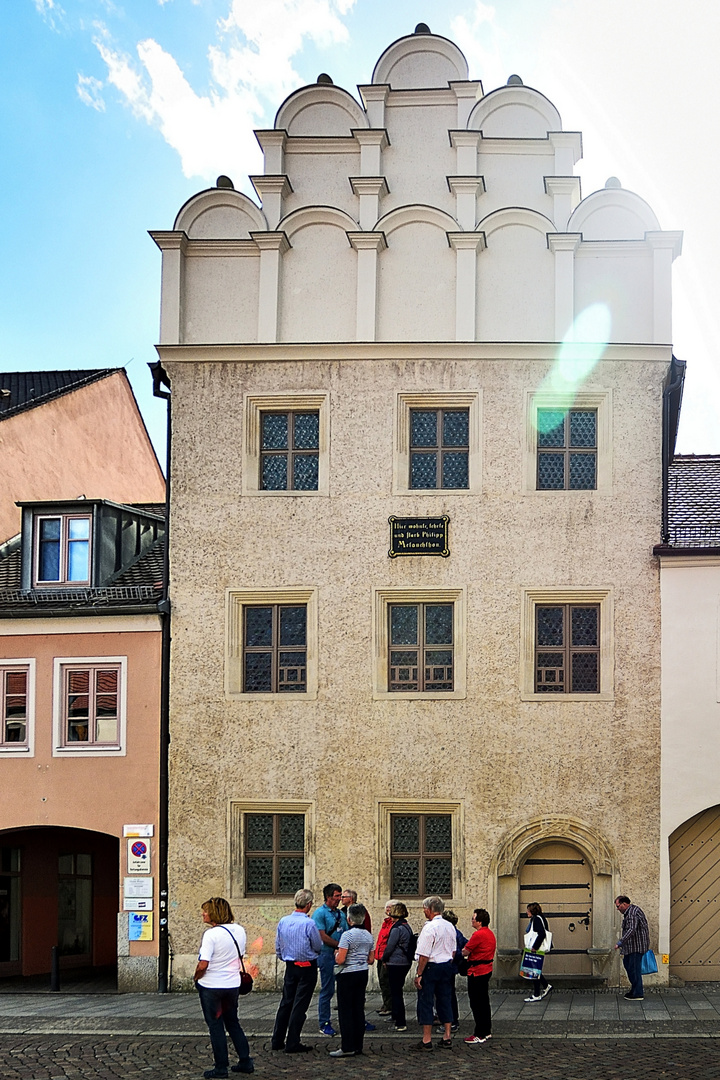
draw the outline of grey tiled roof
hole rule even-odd
[[[123,368],[88,369],[53,371],[0,373],[0,420],[45,403],[64,394],[68,393],[113,374]]]
[[[720,546],[720,455],[679,455],[674,458],[669,470],[668,497],[669,542],[672,547],[700,548]]]

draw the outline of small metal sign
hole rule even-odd
[[[450,554],[448,536],[449,516],[429,518],[402,518],[390,516],[388,520],[390,525],[390,540],[389,557],[431,555],[447,558]]]

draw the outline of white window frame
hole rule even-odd
[[[288,897],[271,897],[252,894],[246,896],[244,855],[245,835],[245,815],[250,813],[265,814],[301,814],[305,816],[304,888],[312,890],[315,880],[315,802],[310,800],[251,800],[231,799],[228,806],[228,892],[233,902],[240,901],[247,905],[287,903]]]
[[[0,658],[0,677],[7,671],[16,671],[23,670],[27,672],[27,712],[26,729],[27,735],[25,744],[14,744],[0,742],[0,757],[34,757],[35,747],[35,706],[36,684],[36,658]]]
[[[420,800],[377,800],[378,859],[375,900],[379,902],[392,895],[391,852],[392,848],[391,820],[393,815],[438,814],[449,814],[452,818],[452,905],[465,903],[465,836],[464,801]],[[407,905],[412,906],[416,901],[412,898]],[[419,907],[423,898],[416,899]]]
[[[225,694],[228,699],[243,701],[266,701],[270,700],[299,701],[316,700],[318,695],[318,658],[319,648],[318,625],[318,587],[289,587],[280,589],[228,589],[226,593],[225,678]],[[243,691],[244,608],[248,606],[269,605],[286,604],[305,605],[307,610],[306,629],[306,693],[248,693]]]
[[[244,427],[242,473],[242,495],[266,497],[316,497],[329,495],[329,464],[330,418],[329,395],[328,391],[307,391],[282,394],[246,394],[244,401]],[[319,412],[318,490],[265,490],[260,487],[260,473],[262,414],[268,412],[300,412],[305,411]]]
[[[33,516],[33,529],[34,533],[33,550],[33,586],[41,588],[80,587],[89,586],[92,580],[93,514],[70,512],[60,512],[58,513],[38,513]],[[43,579],[39,576],[40,566],[40,525],[42,521],[59,519],[61,524],[60,547],[60,577],[56,580],[49,580]],[[68,558],[69,548],[68,525],[71,520],[84,520],[88,522],[88,577],[82,580],[68,581]]]
[[[418,391],[398,393],[396,399],[394,433],[393,473],[392,488],[393,494],[418,496],[423,497],[478,494],[482,489],[482,390],[460,392]],[[440,408],[447,409],[469,409],[469,421],[468,488],[456,489],[452,488],[416,489],[410,487],[411,422],[410,415],[412,409],[424,409],[431,410]]]
[[[614,605],[612,588],[526,588],[522,590],[521,623],[521,700],[561,704],[572,702],[594,703],[614,700]],[[598,604],[600,609],[600,684],[598,693],[536,693],[535,687],[535,607],[554,604]]]
[[[573,498],[612,494],[613,459],[612,454],[612,390],[581,390],[574,393],[527,390],[526,394],[525,417],[525,445],[523,469],[523,489],[526,493],[546,498],[569,497]],[[593,410],[597,413],[596,488],[574,489],[537,489],[537,459],[538,451],[537,428],[537,411],[544,408]]]
[[[373,700],[457,700],[466,698],[467,639],[466,632],[466,588],[420,587],[416,588],[378,588],[373,590],[373,614],[372,637],[373,646],[372,673]],[[391,604],[421,604],[449,603],[453,604],[453,691],[394,692],[389,690],[389,640],[388,609]]]
[[[53,757],[125,757],[127,750],[127,656],[94,656],[92,657],[54,657],[53,662]],[[118,745],[90,744],[83,746],[76,744],[65,744],[64,721],[64,704],[65,672],[69,669],[80,669],[92,666],[108,666],[119,667],[118,692]]]

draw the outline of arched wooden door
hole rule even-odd
[[[720,806],[715,806],[696,815],[677,828],[670,838],[671,909],[670,927],[670,973],[691,981],[718,981],[720,977]]]
[[[553,935],[552,955],[547,962],[549,975],[569,975],[584,976],[592,974],[592,962],[587,950],[592,946],[593,882],[591,866],[579,850],[571,845],[559,842],[549,842],[532,850],[521,869],[519,892],[521,905],[519,923],[521,947],[527,923],[526,906],[534,901],[541,905]]]

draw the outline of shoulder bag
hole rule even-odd
[[[250,993],[253,988],[253,978],[251,974],[246,971],[237,940],[228,927],[223,925],[223,929],[227,931],[235,945],[238,955],[240,966],[240,978],[239,995],[244,996]]]

